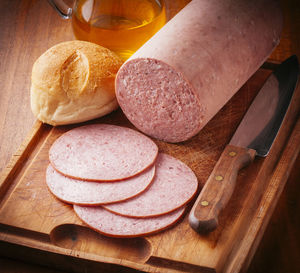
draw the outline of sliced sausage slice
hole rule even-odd
[[[56,170],[69,177],[93,181],[112,181],[124,179],[131,177],[141,172],[154,163],[158,152],[158,147],[151,139],[132,129],[113,125],[103,124],[94,124],[78,127],[71,130],[59,137],[52,145],[49,152],[49,158],[52,165]]]
[[[136,176],[121,181],[107,182],[95,182],[79,180],[67,177],[59,173],[50,165],[49,165],[46,172],[46,183],[51,192],[59,199],[67,203],[85,205],[97,205],[107,203],[122,201],[135,196],[144,191],[150,185],[155,173],[155,167],[153,166]]]
[[[119,237],[135,237],[147,235],[160,231],[167,228],[179,220],[182,215],[183,215],[185,208],[183,207],[171,213],[163,215],[163,216],[144,219],[140,219],[121,216],[110,212],[106,210],[101,207],[85,207],[74,205],[74,209],[79,218],[89,226],[93,229],[103,234],[108,236]]]
[[[121,66],[116,78],[116,95],[120,106],[127,117],[139,130],[153,137],[170,142],[177,142],[186,140],[198,133],[207,123],[240,88],[262,64],[279,42],[282,25],[282,18],[279,3],[275,0],[222,0],[194,0],[183,9]]]
[[[113,204],[104,205],[104,208],[110,211],[121,215],[133,217],[151,217],[161,215],[175,210],[190,201],[193,197],[197,190],[198,184],[197,178],[193,172],[189,167],[179,160],[166,154],[160,153],[158,156],[156,164],[156,173],[153,181],[148,190],[137,196],[126,201]]]

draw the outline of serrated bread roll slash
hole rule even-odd
[[[68,41],[56,45],[52,47],[39,57],[33,65],[31,83],[31,108],[34,115],[43,122],[53,125],[61,125],[81,122],[100,117],[109,113],[117,108],[118,106],[115,96],[115,88],[114,84],[115,76],[122,63],[121,59],[115,54],[109,50],[93,43],[81,41]]]

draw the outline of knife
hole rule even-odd
[[[268,78],[251,104],[228,145],[226,146],[191,210],[189,217],[189,225],[196,231],[200,233],[207,233],[213,231],[217,227],[219,214],[226,205],[231,197],[235,186],[237,176],[240,169],[250,164],[254,159],[256,155],[263,157],[267,156],[270,150],[283,121],[296,87],[299,73],[299,65],[297,57],[293,55],[278,66],[272,74]]]

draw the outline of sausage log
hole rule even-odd
[[[178,142],[186,140],[198,133],[263,63],[268,57],[279,41],[282,25],[282,17],[278,2],[274,0],[222,0],[193,0],[171,20],[130,58],[123,65],[116,76],[116,93],[119,104],[126,116],[139,130],[155,138],[170,142]]]

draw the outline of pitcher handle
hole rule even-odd
[[[48,2],[58,13],[63,19],[67,19],[71,18],[72,14],[72,8],[67,5],[63,0],[48,0]]]

